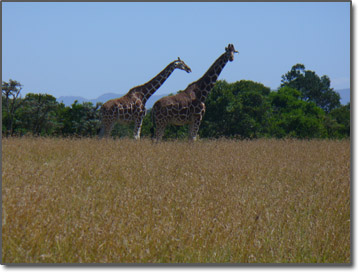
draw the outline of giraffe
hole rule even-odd
[[[183,91],[181,91],[175,95],[161,98],[153,105],[152,114],[153,124],[156,129],[155,137],[157,142],[161,140],[164,134],[165,127],[169,124],[178,125],[182,125],[189,124],[189,140],[195,141],[196,139],[200,124],[205,113],[205,101],[208,95],[222,70],[228,61],[234,61],[234,53],[238,53],[232,44],[230,44],[225,48],[225,52],[216,60],[202,77],[196,81],[188,85],[188,87]],[[152,134],[154,132],[152,128]]]
[[[172,62],[168,65],[156,76],[146,83],[142,85],[134,87],[128,91],[128,93],[120,98],[110,100],[103,104],[100,110],[101,116],[101,129],[99,135],[101,139],[104,136],[109,137],[112,130],[116,122],[123,123],[129,123],[134,121],[135,125],[134,130],[134,139],[140,139],[140,133],[143,120],[146,113],[146,109],[145,106],[146,102],[165,81],[172,73],[176,69],[183,70],[190,74],[191,70],[178,56],[178,59]]]

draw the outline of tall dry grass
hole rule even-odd
[[[168,142],[153,144],[148,140],[137,141],[125,140],[10,138],[2,141],[2,263],[11,263],[173,263],[350,263],[350,142],[346,140],[340,141],[318,140],[305,141],[293,140],[270,140],[238,141],[222,140],[191,143],[183,142]]]

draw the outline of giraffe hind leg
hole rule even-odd
[[[114,123],[104,123],[101,128],[99,133],[99,137],[102,138],[107,138],[109,137],[114,125]]]
[[[156,142],[157,142],[161,141],[164,135],[165,130],[166,126],[167,125],[157,125],[156,127],[155,136]]]

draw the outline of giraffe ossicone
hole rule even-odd
[[[147,101],[160,87],[172,73],[176,69],[183,70],[190,74],[191,70],[178,56],[178,59],[172,62],[168,65],[156,76],[145,84],[134,87],[128,91],[128,93],[120,98],[110,100],[103,104],[100,110],[101,118],[101,129],[99,135],[101,137],[109,137],[114,126],[117,122],[122,123],[128,123],[133,122],[135,123],[134,132],[134,139],[140,139],[140,135],[143,119],[146,113],[145,105]]]
[[[205,101],[208,95],[215,83],[222,70],[228,61],[234,61],[234,53],[240,53],[234,49],[234,44],[230,44],[225,48],[225,52],[216,60],[202,77],[196,81],[188,85],[188,87],[183,91],[181,91],[175,95],[161,98],[153,105],[152,112],[152,118],[153,124],[156,130],[155,133],[155,138],[158,142],[162,139],[166,126],[170,124],[177,125],[182,125],[189,124],[189,139],[195,141],[197,136],[202,119],[205,113]]]

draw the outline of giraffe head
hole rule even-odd
[[[233,61],[234,59],[234,53],[238,53],[240,52],[236,51],[233,44],[229,44],[228,47],[225,48],[226,54],[228,55],[229,61]]]
[[[182,61],[178,56],[178,60],[174,61],[174,67],[185,71],[188,73],[192,72],[191,71],[190,67],[185,64],[184,61]]]

